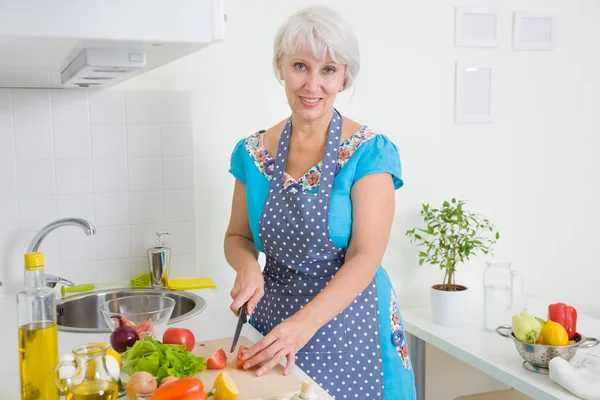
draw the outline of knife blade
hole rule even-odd
[[[249,303],[245,302],[240,308],[238,314],[238,321],[234,337],[233,338],[232,345],[229,353],[233,353],[239,339],[243,325],[247,322],[247,304]]]

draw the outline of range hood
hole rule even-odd
[[[92,1],[70,0],[0,0],[0,88],[63,88],[108,87],[137,75],[169,63],[224,39],[225,18],[222,0],[112,0]]]

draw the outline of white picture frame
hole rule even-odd
[[[497,10],[492,8],[478,7],[456,7],[455,12],[455,46],[460,47],[498,47],[499,39],[499,14]]]
[[[455,124],[461,124],[484,123],[492,123],[494,118],[497,74],[495,66],[491,63],[479,62],[456,62],[455,115]]]
[[[556,42],[557,24],[557,16],[553,13],[529,11],[515,11],[513,25],[513,49],[518,50],[553,50]]]

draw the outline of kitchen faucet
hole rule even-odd
[[[55,229],[65,226],[76,226],[81,228],[88,236],[96,234],[96,229],[94,225],[85,219],[77,218],[62,218],[52,222],[43,227],[33,238],[27,249],[27,253],[37,252],[41,244],[47,235]],[[45,275],[46,286],[53,288],[59,283],[68,286],[75,286],[74,283],[61,277],[50,274]]]

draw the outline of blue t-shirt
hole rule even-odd
[[[328,223],[331,239],[334,245],[340,248],[348,248],[352,227],[352,212],[351,191],[354,184],[364,176],[376,173],[388,173],[392,174],[395,190],[403,186],[401,162],[397,148],[393,142],[383,134],[377,134],[364,125],[359,131],[349,137],[340,147],[338,157],[339,171],[334,180],[332,191]],[[264,252],[259,235],[259,223],[270,186],[270,176],[267,172],[268,167],[273,164],[272,159],[262,144],[262,131],[239,141],[233,150],[229,172],[237,179],[246,185],[246,197],[249,221],[254,241],[259,251]],[[302,187],[308,192],[318,191],[318,182],[320,175],[320,166],[316,165],[298,181],[304,180]]]

